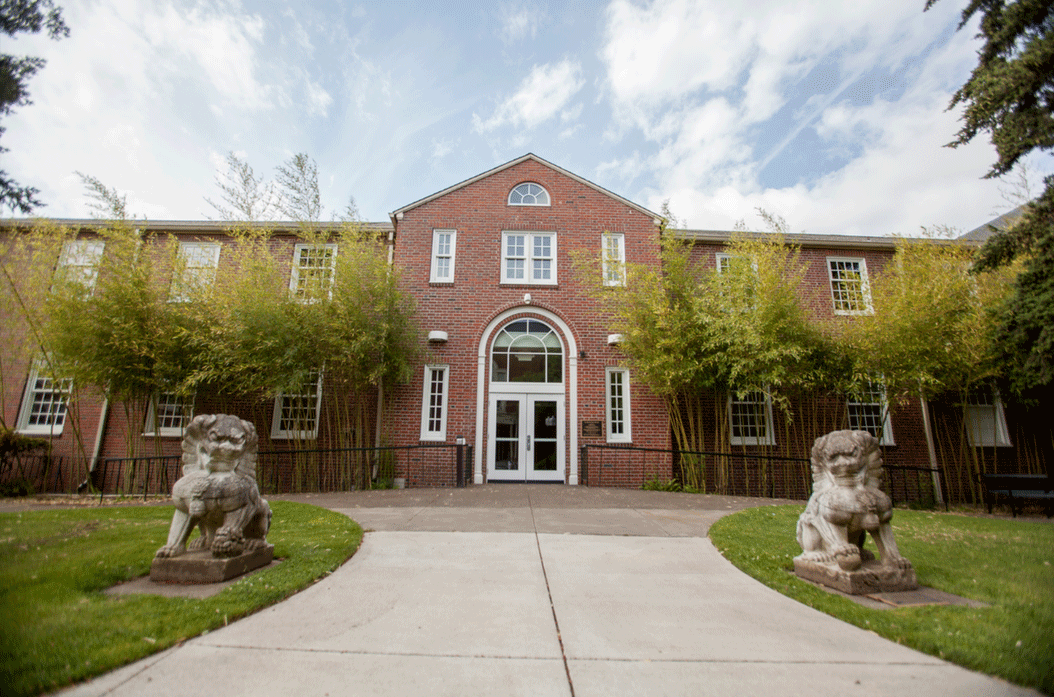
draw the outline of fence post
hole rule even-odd
[[[456,446],[456,487],[460,488],[465,486],[464,475],[464,450],[465,446],[462,438],[458,438]]]
[[[584,444],[581,448],[580,461],[582,485],[589,486],[588,467],[588,446]]]

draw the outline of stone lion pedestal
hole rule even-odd
[[[272,513],[268,503],[260,497],[256,481],[257,433],[251,423],[230,415],[198,415],[188,426],[182,443],[183,476],[173,485],[172,496],[175,510],[166,544],[158,550],[151,567],[150,580],[186,583],[212,583],[224,581],[268,564],[273,560],[273,547],[265,539],[270,527]],[[196,526],[202,534],[188,545],[187,541]]]
[[[890,524],[893,513],[890,498],[879,488],[883,469],[878,440],[868,432],[843,430],[830,433],[816,440],[812,449],[813,493],[797,525],[797,540],[804,552],[794,559],[795,574],[800,577],[853,595],[912,590],[919,587],[911,562],[899,554]],[[867,532],[871,534],[879,553],[879,559],[863,547]]]

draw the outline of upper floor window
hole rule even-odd
[[[964,414],[969,441],[972,446],[1007,447],[1011,446],[1006,424],[1004,411],[998,392],[988,386],[972,390],[967,396]]]
[[[770,397],[762,391],[751,391],[742,395],[730,394],[729,402],[730,445],[773,445],[775,441],[772,423],[772,405]]]
[[[40,435],[60,435],[63,430],[68,402],[72,389],[72,380],[68,378],[50,376],[46,374],[46,364],[41,360],[36,360],[29,375],[19,415],[17,430],[21,433]]]
[[[452,283],[454,279],[454,271],[457,230],[434,230],[433,235],[431,268],[430,273],[430,283]]]
[[[331,291],[333,281],[337,249],[337,244],[297,244],[295,248],[291,274],[290,289],[296,298],[305,301],[314,301],[320,299]]]
[[[202,243],[180,242],[176,267],[170,291],[170,301],[175,302],[188,302],[212,287],[218,265],[221,246],[217,243]]]
[[[516,186],[510,193],[508,201],[509,205],[540,206],[550,206],[550,198],[548,193],[544,188],[537,184],[532,182],[526,182]]]
[[[65,243],[58,263],[57,280],[62,282],[78,284],[83,287],[85,295],[90,295],[94,290],[98,275],[98,270],[106,243],[100,240],[73,240]]]
[[[541,321],[526,318],[509,323],[497,334],[492,347],[492,365],[491,382],[515,382],[562,383],[562,342],[553,329]]]
[[[884,384],[877,382],[867,382],[857,391],[847,396],[847,404],[849,428],[853,430],[862,430],[866,431],[879,440],[882,445],[894,445],[888,406]]]
[[[844,315],[863,314],[868,314],[872,312],[870,289],[868,284],[866,262],[863,258],[849,258],[827,257],[831,290],[835,313]]]
[[[557,284],[556,263],[556,233],[522,232],[502,232],[502,256],[501,283],[553,285]]]
[[[625,247],[625,235],[620,233],[604,233],[602,240],[603,282],[605,286],[624,286],[626,282],[625,266],[626,262]]]

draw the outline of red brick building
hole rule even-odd
[[[415,298],[424,359],[409,383],[388,389],[378,432],[391,447],[465,444],[473,455],[466,465],[468,482],[523,481],[638,487],[648,479],[668,480],[678,474],[665,403],[647,390],[620,361],[619,336],[612,334],[606,317],[573,271],[576,256],[604,256],[604,283],[620,284],[620,263],[658,265],[659,215],[530,153],[395,211],[389,223],[370,224],[387,243],[390,262],[400,269],[405,290]],[[921,401],[887,410],[881,390],[852,402],[830,396],[811,402],[823,419],[788,421],[759,393],[712,406],[729,418],[728,443],[714,431],[705,448],[716,452],[784,457],[770,492],[798,491],[778,487],[780,478],[810,479],[804,459],[813,438],[835,428],[865,428],[881,435],[888,465],[928,467],[941,439],[927,436]],[[97,397],[82,397],[75,424],[62,405],[67,386],[40,377],[30,360],[5,360],[3,423],[21,432],[51,438],[54,453],[95,461],[123,454],[118,432],[139,429]],[[894,254],[894,239],[819,235],[792,235],[808,265],[808,307],[816,318],[859,313],[867,276],[881,270]],[[187,412],[231,411],[255,422],[261,437],[261,450],[286,448],[291,436],[283,420],[291,405],[321,407],[326,384],[322,378],[310,391],[254,402],[202,394],[189,406],[162,399],[157,408],[164,411],[160,432],[144,426],[143,439],[160,439],[163,453],[178,454],[181,425]],[[224,227],[219,223],[149,223],[151,229],[173,235],[201,268],[223,271]],[[452,485],[454,459],[398,449],[394,474],[411,486]],[[970,444],[1005,458],[1013,439],[998,399],[974,410],[994,436]],[[720,265],[728,231],[677,231],[693,239],[695,257],[705,265]],[[323,257],[291,235],[278,234],[275,243],[287,247],[294,290],[298,274]],[[86,231],[66,265],[88,268],[103,251]],[[314,429],[297,439],[327,443],[327,419],[315,413]],[[583,446],[620,446],[591,454],[589,468],[582,462]],[[71,464],[65,487],[78,469]]]

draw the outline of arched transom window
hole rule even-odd
[[[513,321],[498,332],[492,347],[491,382],[530,383],[562,383],[563,352],[561,340],[553,329],[541,321],[530,319]]]
[[[541,206],[550,206],[550,198],[548,193],[544,188],[537,184],[532,182],[526,182],[518,185],[510,192],[508,202],[510,205]]]

